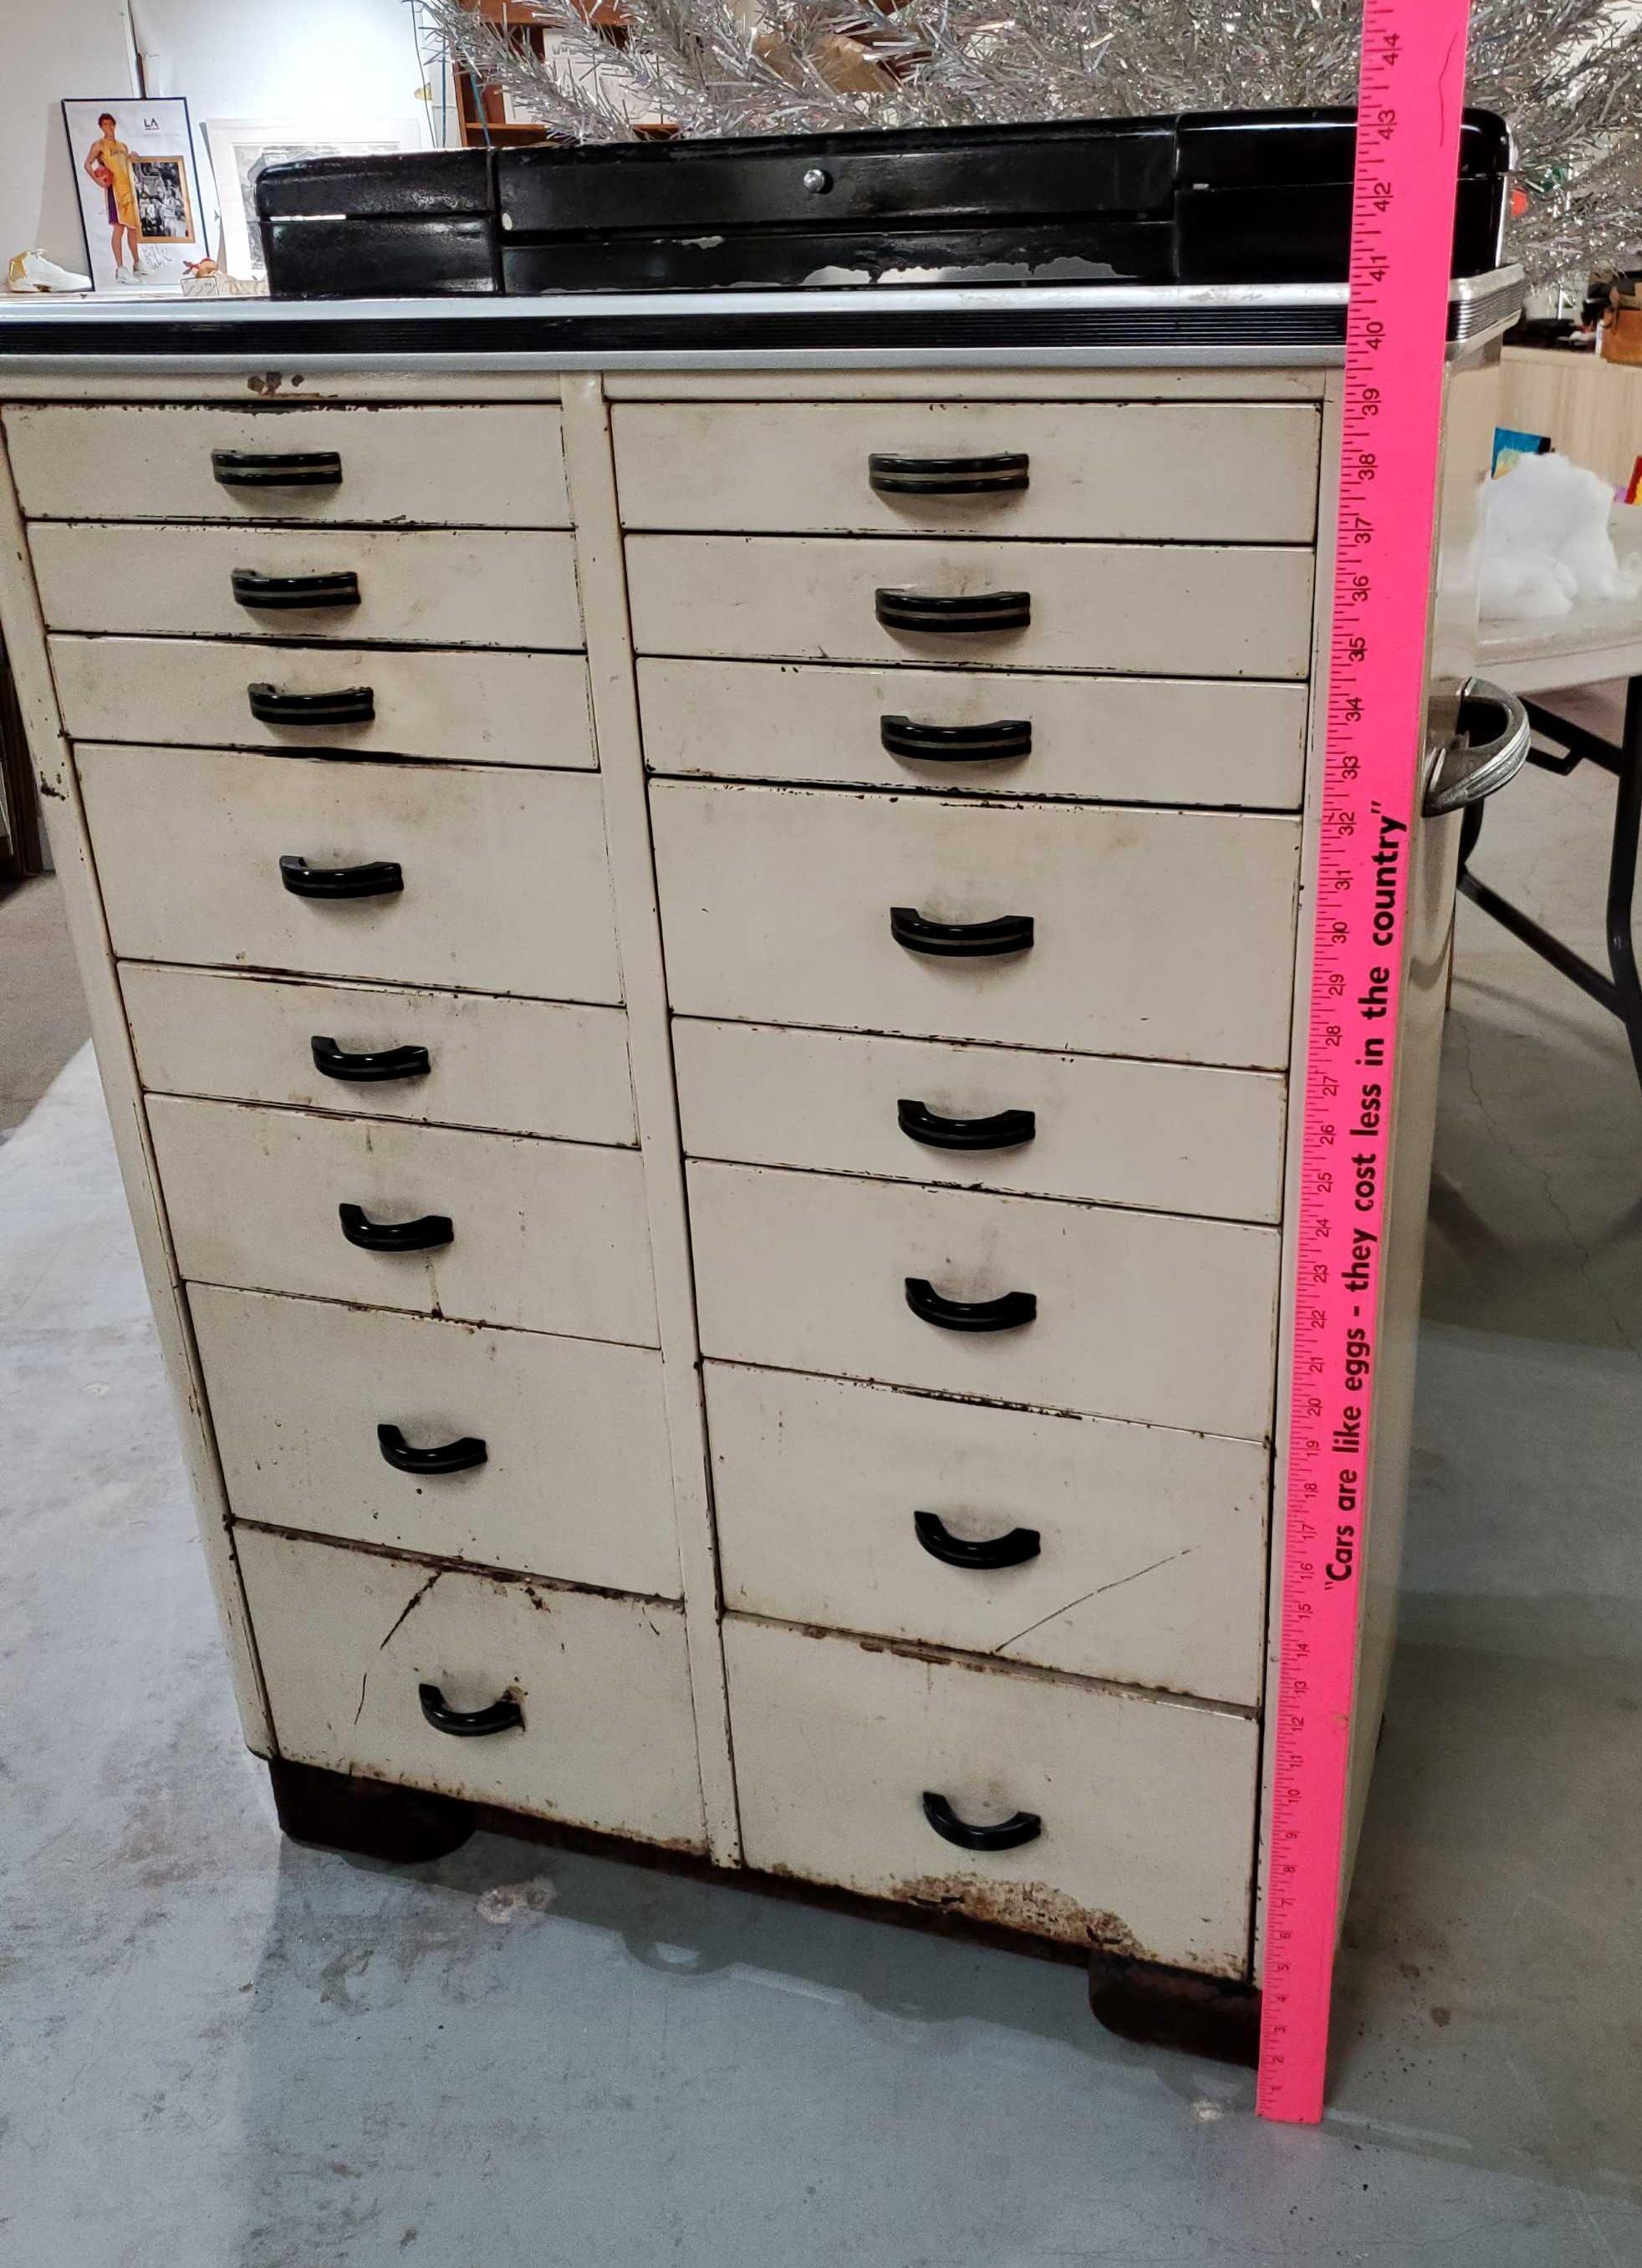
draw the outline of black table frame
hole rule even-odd
[[[1485,805],[1478,801],[1465,810],[1461,837],[1459,887],[1470,900],[1622,1021],[1625,1028],[1638,1081],[1642,1083],[1642,994],[1632,926],[1639,836],[1642,833],[1642,675],[1628,681],[1622,740],[1617,745],[1531,701],[1524,703],[1536,735],[1563,753],[1533,748],[1527,761],[1565,777],[1586,761],[1609,773],[1617,781],[1605,908],[1609,976],[1470,872],[1469,864],[1481,832]]]

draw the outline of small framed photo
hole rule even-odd
[[[265,282],[265,266],[254,200],[257,180],[268,166],[325,157],[386,154],[426,148],[426,129],[417,119],[362,123],[348,131],[330,134],[311,123],[250,119],[207,120],[203,126],[222,217],[223,264],[231,275]]]
[[[80,202],[89,271],[98,293],[124,289],[180,291],[185,262],[201,260],[207,247],[188,102],[180,96],[143,100],[129,95],[108,99],[70,99],[62,107]]]

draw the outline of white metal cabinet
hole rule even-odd
[[[180,1272],[190,1280],[276,1291],[641,1345],[656,1344],[655,1307],[637,1157],[627,1151],[151,1094],[148,1115],[169,1202]],[[350,1241],[340,1213],[345,1205],[364,1214],[361,1234],[385,1225],[443,1221],[450,1233],[421,1248],[368,1248]]]
[[[622,403],[612,421],[623,519],[631,529],[905,533],[1187,542],[1308,543],[1315,526],[1319,418],[1307,403],[981,402],[935,399],[896,402]],[[887,492],[874,489],[868,470],[873,453],[952,459],[1002,453],[1024,456],[1027,485],[973,498]]]
[[[1290,817],[1085,807],[1065,808],[667,781],[654,784],[652,800],[673,1005],[681,1014],[985,1041],[1014,1046],[1231,1065],[1281,1066],[1288,1057],[1300,829]],[[979,958],[896,941],[896,908],[922,925],[1029,921],[1019,947]]]
[[[239,1555],[262,1648],[272,1717],[283,1754],[300,1762],[381,1778],[683,1849],[700,1849],[703,1836],[682,1621],[678,1608],[658,1602],[611,1598],[522,1580],[510,1581],[276,1535],[248,1526],[240,1532]],[[450,1736],[428,1721],[423,1689],[437,1692],[445,1708],[468,1714],[511,1701],[523,1721],[490,1737]]]
[[[1250,1832],[1258,1760],[1257,1728],[1248,1716],[1057,1680],[1043,1671],[993,1668],[979,1675],[965,1662],[732,1616],[725,1631],[747,1857],[753,1865],[1213,1975],[1243,1973],[1253,1853]],[[955,1851],[928,1821],[924,1795],[941,1797],[965,1825],[1035,1816],[1039,1832],[1009,1852]]]
[[[1229,1977],[1248,1977],[1261,1923],[1256,1874],[1272,1418],[1285,1381],[1298,897],[1312,852],[1338,379],[1320,369],[1143,368],[1071,352],[1054,369],[571,372],[331,369],[320,403],[247,366],[0,381],[0,591],[196,1486],[248,1735],[287,1793],[298,1770],[487,1802]],[[934,443],[1027,454],[1028,489],[958,504],[878,494],[865,459]],[[940,635],[880,622],[880,592],[1028,597],[1020,628]],[[1031,949],[993,959],[920,955],[891,932],[895,907],[939,926],[1031,916]],[[359,603],[292,615],[240,605],[232,572],[356,573]],[[320,902],[285,889],[280,857],[401,868],[392,897]],[[909,1278],[950,1304],[1030,1290],[1035,1317],[998,1333],[947,1330],[907,1305]],[[431,1252],[364,1252],[342,1235],[342,1204],[376,1221],[448,1216],[454,1241]],[[252,714],[251,681],[297,696],[370,685],[372,711],[319,725]],[[337,477],[257,491],[223,480],[214,453],[318,456]],[[960,1822],[1038,1815],[1011,1852],[958,1848],[924,1803],[936,1793]],[[349,1058],[423,1046],[427,1071],[349,1083],[313,1059],[321,1037]],[[937,1132],[1027,1109],[1032,1139],[952,1148]],[[1418,1017],[1408,1091],[1424,1108],[1435,1026]],[[479,1439],[485,1460],[415,1462]],[[1408,1314],[1382,1343],[1406,1372]],[[475,1738],[447,1721],[501,1709]]]
[[[578,770],[596,768],[585,661],[570,654],[287,645],[249,652],[238,642],[197,639],[180,655],[168,638],[59,635],[51,639],[51,658],[67,729],[76,740],[156,742],[207,747],[269,747],[291,754],[334,749],[356,755]],[[372,714],[365,719],[307,723],[255,712],[251,689],[262,685],[278,696],[308,697],[359,687],[370,688]]]
[[[1254,1705],[1261,1691],[1269,1457],[1259,1446],[1214,1435],[983,1406],[853,1382],[709,1362],[706,1374],[725,1604],[763,1617],[942,1645],[968,1653]],[[1011,1541],[1019,1557],[986,1565],[961,1549]]]
[[[667,1469],[668,1451],[659,1356],[651,1351],[197,1284],[188,1293],[228,1485],[239,1518],[399,1550],[524,1572],[608,1589],[676,1598],[681,1587]],[[444,1472],[406,1470],[387,1455],[476,1443],[484,1457]],[[401,1437],[385,1449],[377,1429],[386,1424]]]
[[[557,405],[545,402],[398,406],[382,402],[244,404],[213,401],[175,402],[114,400],[11,402],[1,419],[21,508],[30,517],[74,519],[335,521],[353,525],[567,528],[571,524]],[[335,475],[308,484],[225,483],[214,459],[222,452],[255,458],[292,453],[334,457]]]
[[[1231,678],[1300,679],[1307,674],[1311,640],[1313,556],[1308,548],[1123,544],[1046,545],[1022,541],[635,534],[627,543],[634,641],[640,653],[876,662],[899,660]],[[1023,629],[955,634],[885,627],[877,618],[877,592],[888,587],[968,599],[1020,590],[1031,600],[1031,620]]]
[[[124,957],[328,976],[607,1004],[621,1000],[621,974],[604,842],[600,783],[594,776],[445,766],[337,763],[316,754],[298,758],[154,747],[81,745],[76,756],[114,948]],[[379,896],[324,900],[291,894],[280,863],[288,855],[317,868],[397,865],[401,887]]]

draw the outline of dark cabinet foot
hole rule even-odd
[[[462,1800],[280,1759],[269,1759],[268,1765],[281,1830],[291,1839],[401,1865],[438,1859],[459,1847],[475,1831],[475,1807]]]
[[[1089,1994],[1092,2011],[1104,2027],[1119,2037],[1142,2044],[1168,2047],[1214,2060],[1253,2067],[1258,2061],[1261,1996],[1257,1988],[1119,1955],[1093,1952],[1089,1958]]]

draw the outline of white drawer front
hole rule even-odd
[[[992,805],[926,797],[865,799],[824,792],[658,781],[651,792],[671,993],[681,1014],[987,1041],[1024,1047],[1277,1068],[1287,1063],[1300,825],[1287,817]],[[940,958],[905,948],[890,935],[891,909],[902,906],[941,924],[1029,916],[1035,925],[1030,950],[983,959]]]
[[[930,401],[862,404],[790,403],[620,403],[612,417],[623,519],[633,529],[848,532],[1278,543],[1310,541],[1316,516],[1319,417],[1310,405]],[[1025,455],[1027,487],[973,496],[876,491],[868,475],[873,453],[926,460]],[[890,467],[880,478],[917,477]]]
[[[535,404],[460,407],[246,409],[205,405],[13,405],[4,411],[4,424],[15,479],[26,514],[74,519],[293,520],[563,528],[571,525],[557,408]],[[215,476],[213,452],[247,453],[254,456],[333,453],[341,478],[306,484],[225,484]]]
[[[994,1409],[854,1383],[713,1364],[706,1366],[717,1523],[726,1606],[767,1617],[946,1646],[987,1656],[1253,1706],[1261,1697],[1266,1569],[1267,1454],[1255,1444],[1165,1429]],[[1036,1537],[1036,1556],[991,1567],[942,1559],[944,1549],[1012,1539],[1021,1551]],[[922,1541],[915,1514],[941,1522]]]
[[[45,620],[51,630],[273,640],[313,638],[348,644],[375,639],[435,644],[577,650],[583,637],[571,537],[560,534],[40,522],[31,530],[30,545]],[[358,602],[338,606],[248,607],[236,601],[232,577],[238,570],[276,578],[352,571],[357,579]],[[187,669],[188,652],[179,650],[175,667]]]
[[[705,1841],[682,1617],[679,1608],[492,1579],[241,1528],[237,1546],[276,1738],[286,1758],[508,1808],[584,1827],[695,1850]],[[453,1737],[428,1723],[418,1694],[423,1684],[437,1688],[446,1707],[470,1713],[509,1698],[519,1706],[523,1726],[482,1737]]]
[[[598,778],[590,775],[383,764],[92,744],[76,751],[114,948],[124,956],[614,1003],[622,997]],[[282,884],[279,859],[287,854],[327,869],[387,860],[401,866],[403,888],[393,895],[334,901],[292,895]]]
[[[150,1123],[180,1270],[185,1278],[250,1290],[268,1290],[646,1346],[658,1343],[641,1168],[637,1152],[447,1130],[313,1116],[227,1103],[155,1095],[148,1100]],[[439,1215],[452,1222],[454,1241],[437,1249],[396,1252],[362,1249],[346,1240],[338,1214],[342,1204],[359,1206],[372,1223],[416,1221]]]
[[[1060,1939],[1230,1977],[1245,1973],[1258,1759],[1258,1728],[1250,1719],[1197,1705],[1132,1697],[1029,1670],[987,1670],[730,1617],[724,1625],[740,1815],[747,1864]],[[1032,1812],[1042,1821],[1036,1839],[1000,1853],[955,1848],[928,1823],[924,1793],[943,1796],[959,1819],[980,1825]]]
[[[1086,1057],[679,1019],[673,1027],[685,1150],[696,1158],[799,1167],[1270,1222],[1280,1218],[1285,1082],[1275,1075]],[[1011,1115],[978,1150],[938,1146],[968,1123]],[[1021,1112],[1031,1114],[1030,1138],[1022,1140]]]
[[[232,1511],[243,1520],[648,1595],[676,1597],[681,1591],[659,1354],[642,1350],[194,1285],[188,1299]],[[486,1446],[483,1463],[445,1474],[408,1474],[387,1462],[378,1438],[379,1425],[394,1425],[413,1451],[476,1439]]]
[[[637,534],[626,543],[634,640],[641,653],[879,662],[902,660],[1228,678],[1300,679],[1307,675],[1311,631],[1313,555],[1304,549],[1027,543]],[[1029,625],[1019,630],[952,633],[886,629],[875,618],[875,593],[880,586],[954,598],[1024,590],[1033,601]]]
[[[585,662],[579,656],[445,651],[427,652],[283,645],[271,649],[200,639],[181,651],[172,639],[56,636],[49,643],[65,727],[75,739],[272,748],[291,753],[336,747],[352,754],[564,769],[597,767]],[[252,686],[302,697],[369,687],[374,713],[367,721],[313,724],[263,719],[251,711]]]
[[[703,1352],[724,1359],[1265,1440],[1270,1423],[1279,1248],[1276,1232],[1238,1224],[700,1162],[688,1169]],[[1036,1297],[1036,1319],[1011,1329],[968,1331],[925,1321],[908,1306],[909,1278],[949,1300],[981,1304],[1019,1292]]]
[[[851,667],[649,658],[638,665],[646,761],[652,774],[909,789],[1021,798],[1038,795],[1103,801],[1297,810],[1301,801],[1308,693],[1302,684],[1049,675],[991,671]],[[1030,727],[1029,753],[1000,761],[896,755],[885,747],[886,718],[898,746],[932,730]]]
[[[308,1108],[349,1116],[471,1127],[613,1145],[630,1145],[637,1140],[623,1015],[621,1011],[455,993],[254,979],[202,970],[126,961],[121,968],[121,988],[144,1086],[150,1091]],[[358,1066],[336,1058],[416,1047],[425,1049],[430,1067],[424,1075],[361,1079]],[[320,1050],[331,1071],[320,1071],[313,1043],[320,1040],[335,1043]]]

